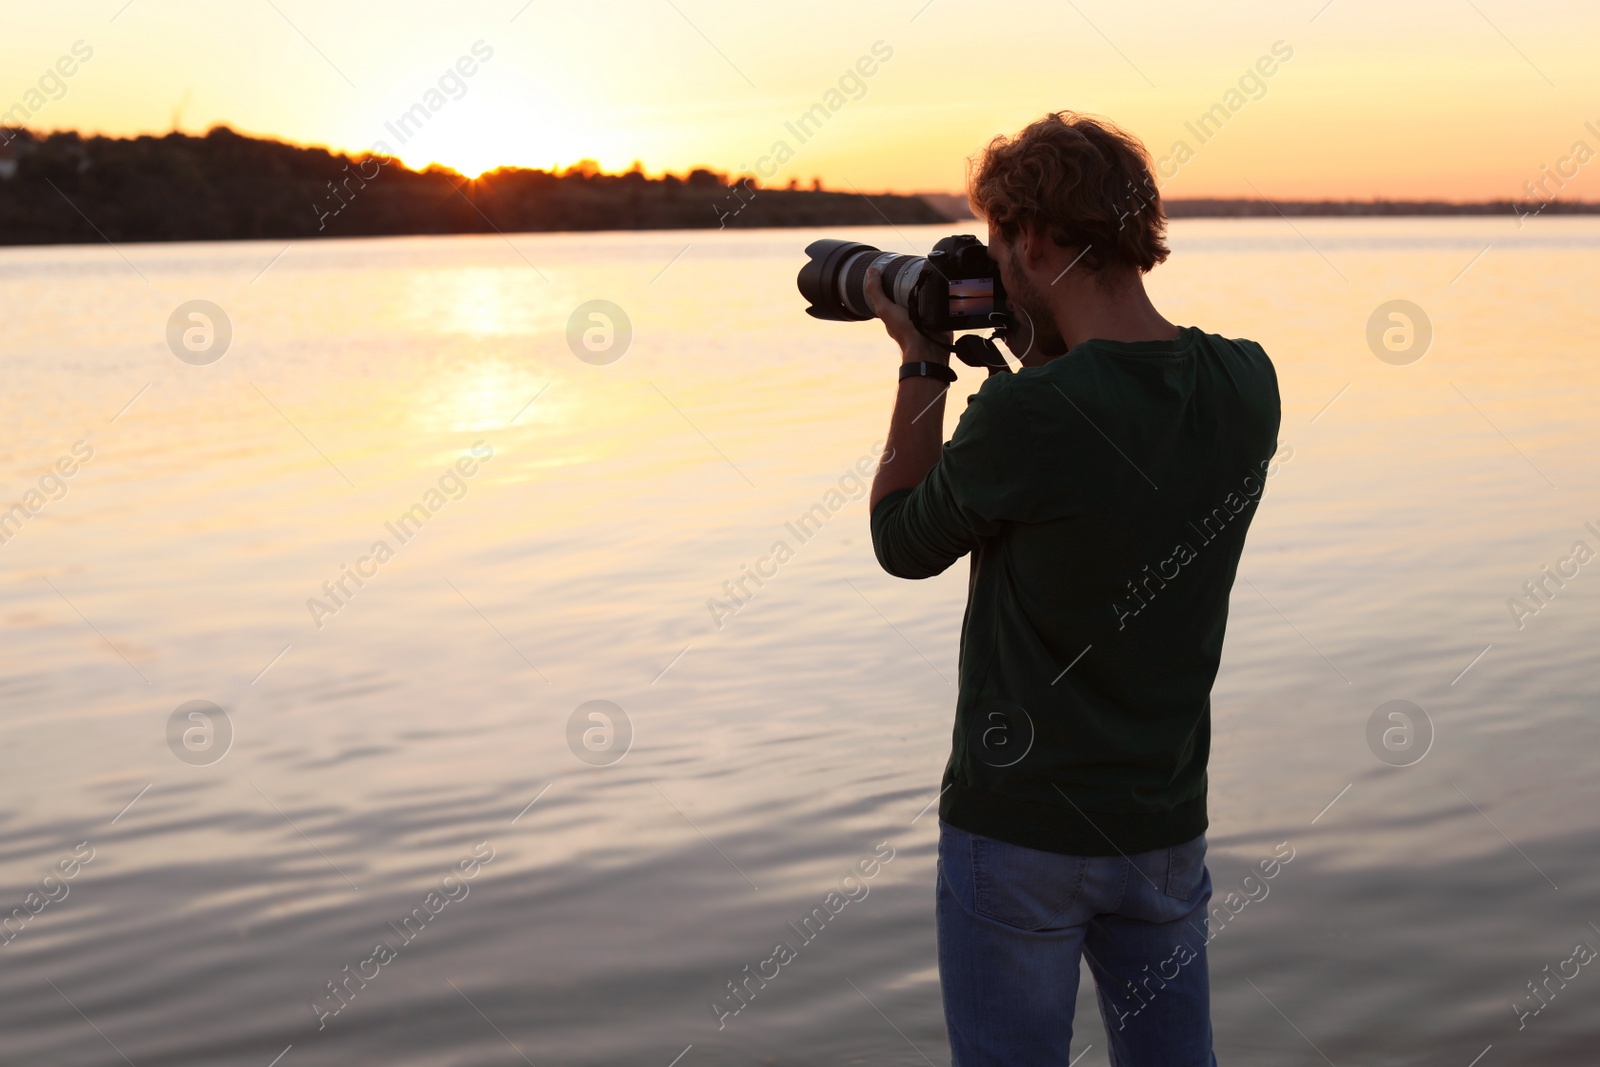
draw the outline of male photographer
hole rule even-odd
[[[1243,545],[1275,451],[1280,411],[1275,369],[1260,345],[1172,324],[1152,305],[1141,276],[1167,258],[1164,217],[1143,146],[1107,122],[1058,112],[988,146],[971,175],[969,201],[989,226],[989,248],[1018,324],[1006,338],[1022,369],[992,374],[970,398],[951,440],[940,447],[949,339],[924,337],[869,273],[866,290],[906,364],[918,364],[900,379],[882,465],[870,495],[873,543],[882,567],[900,578],[929,578],[972,553],[952,750],[941,793],[937,924],[944,1009],[956,1067],[1068,1065],[1081,955],[1093,972],[1113,1063],[1123,1067],[1213,1066],[1205,933],[1211,885],[1204,861],[1211,688],[1219,665],[1230,593]]]

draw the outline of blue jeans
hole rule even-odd
[[[1081,955],[1087,957],[1095,981],[1112,1067],[1214,1067],[1206,958],[1206,919],[1212,884],[1205,863],[1206,839],[1128,856],[1076,856],[1040,851],[969,833],[941,822],[937,903],[938,952],[944,1007],[955,1067],[1068,1067]]]

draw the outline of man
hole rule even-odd
[[[1080,956],[1088,958],[1116,1066],[1197,1067],[1213,1064],[1205,933],[1211,882],[1204,863],[1210,690],[1220,661],[1229,596],[1246,534],[1275,454],[1280,412],[1275,370],[1260,345],[1174,325],[1153,307],[1141,276],[1166,258],[1165,221],[1143,146],[1104,121],[1058,112],[990,145],[973,170],[969,200],[989,225],[989,248],[1019,324],[1007,339],[1022,369],[991,375],[970,399],[950,442],[940,446],[946,376],[936,367],[902,377],[871,498],[873,543],[880,563],[894,576],[925,579],[972,553],[953,743],[941,794],[937,915],[941,984],[950,1039],[957,1067],[1068,1065]],[[945,346],[921,335],[871,274],[867,292],[906,363],[949,364]]]

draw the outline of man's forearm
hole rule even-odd
[[[930,376],[915,376],[899,379],[882,461],[875,475],[869,500],[869,513],[886,496],[899,490],[915,488],[938,462],[942,446],[944,401],[948,388],[946,383]],[[866,293],[876,313],[884,320],[887,331],[899,346],[902,363],[918,361],[948,365],[950,334],[943,334],[937,341],[919,332],[905,309],[888,300],[883,292],[878,268],[869,268],[866,277]]]
[[[942,448],[944,407],[949,385],[934,378],[913,376],[900,380],[897,389],[884,454],[874,478],[869,503],[869,512],[884,497],[898,490],[914,488],[938,462]]]

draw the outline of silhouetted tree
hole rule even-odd
[[[418,172],[384,156],[339,154],[241,135],[221,126],[201,137],[178,133],[122,139],[81,136],[73,132],[39,135],[17,132],[12,148],[17,165],[15,177],[0,181],[0,244],[290,238],[362,235],[716,227],[719,222],[736,227],[879,225],[885,215],[895,224],[938,223],[942,216],[919,197],[876,195],[870,203],[854,194],[744,188],[741,211],[714,210],[730,193],[727,176],[701,166],[686,177],[646,178],[640,165],[621,175],[607,175],[590,159],[559,172],[503,167],[470,182],[454,171],[437,165]]]

